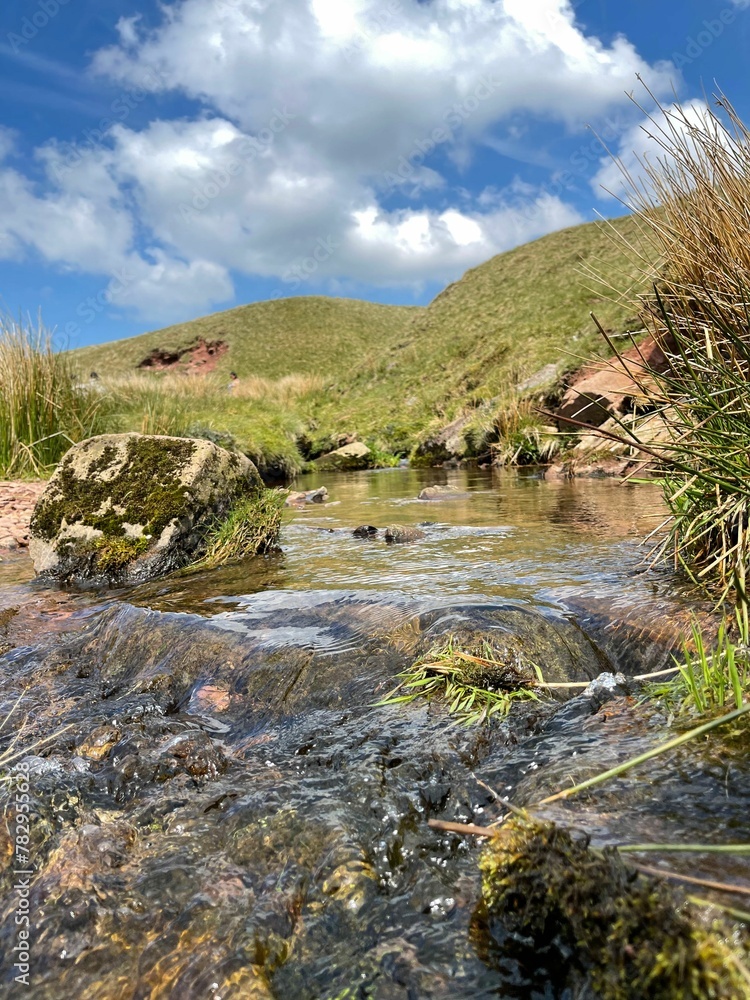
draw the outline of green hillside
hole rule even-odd
[[[414,315],[405,340],[384,349],[376,363],[364,366],[338,385],[338,395],[322,409],[322,423],[354,428],[364,437],[392,428],[387,434],[398,440],[415,440],[464,411],[495,400],[501,406],[515,385],[554,362],[559,373],[579,367],[582,360],[606,349],[589,315],[593,311],[605,328],[620,333],[639,325],[631,307],[622,303],[606,284],[625,292],[638,282],[638,269],[621,238],[632,244],[639,243],[639,229],[631,216],[608,223],[591,223],[557,232],[498,256],[472,270],[442,292],[426,309]],[[604,284],[585,273],[589,268],[605,278]]]
[[[593,310],[605,327],[618,334],[638,325],[632,309],[609,289],[625,292],[638,282],[638,268],[625,244],[639,244],[639,229],[631,216],[607,223],[597,222],[562,230],[487,261],[447,288],[426,308],[391,307],[357,301],[308,297],[253,304],[126,340],[73,352],[81,371],[93,369],[110,379],[119,428],[194,432],[197,424],[215,434],[227,433],[264,468],[289,473],[349,435],[356,435],[384,453],[409,454],[421,449],[429,460],[431,439],[440,428],[465,414],[461,454],[480,454],[498,437],[512,432],[508,414],[518,423],[519,384],[553,364],[534,388],[537,394],[604,347],[589,314]],[[153,373],[123,383],[153,351],[178,352],[202,340],[227,344],[227,351],[218,359],[213,396],[195,384],[206,380],[181,378],[177,392],[174,381]],[[240,374],[240,389],[229,399],[224,388],[230,369]],[[156,402],[142,387],[162,385],[161,401]],[[174,397],[195,397],[188,409]],[[586,274],[590,269],[603,277],[603,283]],[[306,376],[292,385],[288,376]],[[144,406],[148,407],[148,420],[141,419]]]
[[[291,373],[328,376],[348,371],[374,345],[391,345],[401,339],[420,309],[416,307],[396,307],[354,300],[310,296],[255,303],[131,338],[80,349],[73,354],[81,370],[94,370],[103,375],[121,375],[132,371],[154,351],[175,353],[202,339],[208,342],[223,341],[229,349],[218,361],[217,369],[222,372],[236,371],[242,378],[253,375],[275,379]]]

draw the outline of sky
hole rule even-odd
[[[750,115],[750,0],[232,0],[4,0],[0,14],[0,307],[16,316],[41,314],[62,347],[114,340],[255,300],[322,293],[399,304],[424,304],[468,269],[505,250],[566,226],[623,213],[621,178],[605,148],[631,165],[654,145],[643,129],[655,98],[667,107],[677,100],[697,117],[721,88],[746,120]]]

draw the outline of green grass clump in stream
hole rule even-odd
[[[747,1000],[750,996],[748,939],[720,921],[707,922],[664,884],[640,876],[614,853],[593,851],[582,836],[576,837],[551,823],[514,817],[500,828],[481,857],[482,902],[474,921],[475,940],[488,961],[501,967],[521,941],[529,956],[543,955],[542,963],[557,970],[558,985],[580,990],[587,982],[600,1000],[707,1000]]]
[[[458,722],[468,725],[480,723],[494,716],[505,717],[515,700],[538,700],[538,694],[528,687],[528,671],[523,669],[521,654],[510,647],[502,660],[487,642],[474,650],[460,649],[450,640],[431,649],[397,676],[398,684],[378,705],[408,704],[423,698],[440,698]]]
[[[675,677],[666,683],[651,685],[648,690],[651,697],[663,700],[672,712],[689,712],[701,715],[723,710],[732,705],[739,710],[750,697],[750,638],[746,605],[742,604],[736,613],[736,627],[731,633],[725,621],[720,625],[714,646],[708,645],[700,628],[694,623],[691,630],[691,641],[684,644],[681,657],[674,657],[678,671]]]
[[[202,568],[213,568],[271,551],[276,547],[280,533],[282,513],[288,491],[266,489],[240,501],[232,508],[227,517],[216,526],[207,538],[207,552],[198,565]]]

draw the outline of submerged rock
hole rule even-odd
[[[378,528],[371,525],[361,525],[354,529],[353,533],[354,537],[363,538],[371,538],[378,534]]]
[[[286,500],[286,506],[303,506],[308,503],[321,504],[325,503],[328,498],[328,491],[326,487],[321,487],[317,489],[308,491],[290,492]]]
[[[543,613],[537,608],[509,603],[502,605],[459,605],[422,616],[420,641],[416,649],[417,656],[426,656],[436,647],[447,644],[493,662],[467,669],[467,679],[478,686],[493,689],[505,689],[523,686],[538,680],[537,669],[547,683],[560,683],[590,681],[611,668],[609,662],[576,623],[561,615]],[[555,693],[566,697],[571,692],[563,690]]]
[[[31,519],[30,551],[38,576],[73,583],[137,583],[156,577],[193,562],[203,554],[208,530],[228,513],[238,501],[262,490],[262,482],[254,465],[243,455],[228,452],[205,440],[135,434],[102,435],[75,445],[66,455],[38,501]]]
[[[354,471],[372,468],[375,464],[371,450],[368,446],[361,442],[353,442],[322,456],[316,460],[315,464],[318,469],[328,471]]]
[[[385,541],[390,544],[414,542],[426,538],[425,533],[420,529],[412,526],[396,525],[390,525],[385,530]]]
[[[418,500],[426,500],[430,501],[448,499],[453,499],[466,496],[466,493],[451,485],[435,485],[424,488],[418,495]]]

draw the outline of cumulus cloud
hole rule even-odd
[[[119,43],[95,54],[93,71],[142,95],[143,91],[179,93],[201,104],[193,119],[155,120],[139,131],[118,123],[93,150],[48,144],[36,153],[47,174],[47,184],[33,183],[6,165],[0,175],[0,253],[36,252],[48,261],[90,273],[117,275],[126,267],[133,278],[112,285],[111,301],[140,308],[147,318],[174,307],[197,309],[232,297],[232,272],[278,279],[281,293],[294,291],[306,280],[390,285],[450,279],[495,253],[581,218],[571,206],[537,188],[471,196],[446,184],[445,163],[466,166],[491,129],[517,115],[538,116],[572,130],[620,105],[637,72],[659,93],[667,87],[670,66],[647,66],[627,39],[619,36],[608,46],[579,28],[570,0],[377,0],[184,0],[164,8],[162,24],[149,30],[137,16],[119,21]]]
[[[716,124],[705,101],[697,99],[685,103],[680,106],[672,105],[665,108],[667,118],[657,111],[654,120],[645,118],[624,132],[613,155],[601,159],[599,168],[591,180],[591,184],[597,196],[603,199],[619,199],[627,202],[632,193],[634,184],[640,191],[649,192],[650,184],[646,168],[648,164],[656,168],[673,166],[675,161],[669,150],[670,145],[676,141],[686,141],[690,149],[690,134],[695,131],[714,133],[717,141],[721,142],[729,138],[716,129]]]

